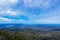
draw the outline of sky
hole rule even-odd
[[[0,0],[0,23],[19,23],[32,24],[60,24],[60,0]]]

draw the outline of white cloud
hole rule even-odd
[[[0,18],[0,23],[20,23],[22,21],[18,20],[9,18],[1,17]]]
[[[0,0],[0,5],[5,5],[14,4],[18,3],[19,0]]]
[[[0,10],[0,16],[4,16],[11,17],[19,18],[21,16],[28,16],[28,13],[24,11],[20,10],[13,10],[9,8],[5,8],[7,9]]]
[[[12,20],[8,18],[0,17],[0,21],[3,22],[14,22]]]
[[[18,15],[18,12],[16,11],[7,10],[5,13],[10,14],[8,15],[14,16]]]
[[[32,7],[30,8],[35,7],[46,8],[48,8],[52,6],[56,1],[57,0],[23,0],[25,6],[28,7]]]
[[[27,21],[23,19],[18,19],[20,20],[17,20],[14,22],[19,23],[23,23]]]
[[[23,22],[27,23],[26,22],[24,19],[20,19],[18,20],[9,18],[1,17],[0,18],[0,23],[25,23]]]
[[[41,20],[43,19],[37,19],[39,20],[35,20],[34,22],[40,24],[56,24],[60,23],[60,20],[52,19],[45,19]]]
[[[1,5],[5,4],[6,0],[0,0],[0,5]]]
[[[41,17],[35,14],[31,14],[33,15],[29,15],[28,17],[30,20],[34,20],[39,18]]]
[[[13,4],[18,3],[19,0],[8,0],[9,2]]]
[[[6,10],[2,10],[4,11],[0,11],[0,15],[3,16],[3,15],[6,16],[4,15],[11,16],[18,16],[19,14],[19,12],[18,11]]]

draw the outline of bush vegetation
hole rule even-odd
[[[42,31],[38,32],[25,30],[23,31],[16,32],[4,30],[0,30],[0,40],[60,40],[60,32],[59,31],[55,32],[57,31],[46,32]]]

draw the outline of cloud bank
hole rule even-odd
[[[57,17],[60,12],[58,13],[54,11],[52,11],[52,12],[48,11],[48,13],[43,11],[42,13],[41,10],[46,10],[47,9],[47,10],[53,9],[53,6],[57,4],[59,0],[0,0],[0,23],[35,23],[36,22],[36,23],[44,23],[44,22],[48,22],[49,23],[51,21],[51,24],[52,22],[54,23],[53,20],[57,18],[59,19],[60,16],[59,17]],[[56,15],[53,14],[55,13]],[[48,20],[47,18],[49,18]],[[59,22],[59,21],[57,20]],[[31,9],[31,10],[30,9]],[[37,9],[37,10],[36,9]],[[52,15],[52,16],[51,15]],[[54,16],[53,15],[54,15]],[[53,18],[52,18],[53,17]],[[51,20],[52,19],[52,20]]]

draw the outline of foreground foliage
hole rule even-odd
[[[5,30],[0,30],[0,40],[60,40],[60,32],[58,31],[52,31],[50,32],[46,31],[48,32],[44,31],[40,31],[36,32],[37,31],[31,31],[25,30],[18,32],[9,31]]]

